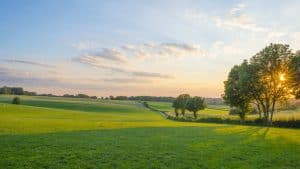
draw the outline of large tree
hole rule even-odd
[[[292,76],[292,73],[290,67],[290,61],[294,56],[294,55],[288,45],[280,44],[271,44],[265,48],[250,59],[250,63],[255,66],[256,70],[256,74],[258,77],[254,85],[261,89],[259,93],[257,99],[261,106],[264,113],[265,121],[271,125],[272,125],[274,110],[275,112],[275,105],[280,101],[287,99],[291,93],[290,82],[286,81],[286,78]]]
[[[250,59],[250,63],[244,61],[240,66],[234,66],[229,74],[228,79],[225,83],[225,91],[224,98],[227,103],[238,108],[242,111],[246,112],[249,107],[249,103],[252,102],[256,104],[259,110],[263,111],[265,122],[272,125],[274,111],[276,103],[287,99],[293,94],[299,97],[299,88],[300,66],[299,55],[292,52],[288,45],[278,44],[270,44]]]
[[[223,98],[227,104],[228,104],[232,107],[233,107],[237,108],[239,116],[241,120],[241,122],[244,122],[246,115],[249,111],[250,101],[251,103],[251,98],[248,94],[247,89],[244,89],[245,86],[241,85],[240,79],[241,77],[241,73],[242,71],[248,64],[245,60],[243,64],[234,66],[229,73],[227,81],[224,82],[225,91],[224,92]]]
[[[286,79],[290,86],[292,90],[292,94],[298,99],[300,98],[300,51],[297,51],[295,55],[290,59],[289,66],[289,73],[287,73],[291,76],[287,76],[287,79]]]
[[[190,98],[187,104],[187,109],[191,112],[193,112],[195,120],[197,117],[197,113],[199,110],[203,110],[205,107],[205,102],[204,104],[205,99],[201,97],[196,96],[191,98]]]

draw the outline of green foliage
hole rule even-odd
[[[19,87],[9,87],[5,86],[1,88],[0,89],[0,94],[6,94],[19,95],[23,95],[24,93],[24,92],[23,88]]]
[[[245,115],[249,112],[250,102],[254,102],[257,106],[258,110],[263,112],[265,122],[272,125],[275,104],[288,98],[292,92],[297,95],[299,87],[299,80],[296,75],[299,75],[299,64],[297,58],[291,50],[288,45],[278,44],[270,44],[251,58],[249,64],[246,60],[240,65],[234,66],[229,73],[228,78],[224,83],[225,88],[223,97],[226,103],[239,109],[241,113],[240,114],[241,120],[244,120]]]
[[[238,66],[234,66],[231,70],[228,76],[228,80],[224,82],[225,88],[223,98],[227,104],[228,104],[232,107],[236,107],[238,109],[239,115],[240,118],[242,122],[245,120],[246,115],[249,111],[250,101],[251,103],[251,98],[248,92],[249,89],[248,86],[243,85],[240,81],[246,73],[244,71],[248,65],[247,61],[244,61],[243,64],[242,64]]]
[[[177,102],[177,106],[181,111],[183,117],[185,115],[185,111],[187,108],[187,104],[190,98],[190,95],[188,94],[182,94],[180,95],[176,98]]]
[[[17,105],[21,103],[21,99],[18,97],[14,97],[12,101],[12,104],[17,104]]]
[[[299,51],[294,55],[296,56],[292,57],[289,63],[289,76],[287,77],[287,81],[288,81],[290,86],[292,89],[296,99],[300,99],[300,51]]]
[[[187,106],[187,110],[189,110],[189,111],[194,113],[194,117],[196,120],[197,116],[197,112],[200,110],[202,110],[206,107],[204,101],[205,99],[201,97],[196,96],[191,98],[188,101]]]
[[[174,109],[174,111],[177,118],[179,114],[178,111],[181,107],[180,106],[180,105],[178,97],[173,101],[172,106]]]
[[[147,108],[149,108],[149,106],[147,102],[145,101],[144,100],[143,105]]]

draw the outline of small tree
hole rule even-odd
[[[181,112],[183,116],[185,115],[185,111],[187,107],[187,104],[190,98],[190,95],[188,94],[182,94],[177,97],[178,101],[178,106],[180,110],[181,108]]]
[[[174,111],[177,118],[179,114],[178,112],[178,109],[180,109],[179,102],[178,98],[176,98],[173,102],[172,106],[174,109]]]
[[[149,108],[149,106],[147,102],[145,101],[144,100],[143,105],[147,108]]]
[[[14,97],[12,101],[12,104],[17,104],[17,105],[21,103],[21,99],[18,97]]]
[[[197,113],[199,110],[203,110],[205,107],[204,98],[196,96],[194,97],[189,99],[188,103],[187,104],[187,109],[192,112],[193,112],[195,120],[197,117]]]

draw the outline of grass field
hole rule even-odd
[[[207,108],[198,112],[198,118],[213,118],[217,117],[225,119],[225,118],[230,119],[238,119],[240,118],[236,115],[229,115],[229,107],[225,105],[207,105]],[[299,119],[300,119],[300,107],[292,110],[285,110],[277,112],[275,112],[274,117],[274,121],[279,120]],[[155,109],[160,111],[164,111],[173,116],[175,116],[174,109],[173,107],[172,109],[172,103],[168,102],[148,102],[149,106]],[[258,114],[254,115],[247,115],[247,117],[245,118],[252,119],[258,118]],[[193,113],[186,111],[186,116],[193,117]]]
[[[82,99],[74,99],[42,97],[21,97],[22,105],[15,105],[9,104],[13,96],[0,96],[0,168],[133,168],[250,168],[298,168],[300,164],[300,130],[233,125],[177,122],[164,119],[160,114],[146,109],[137,102]]]

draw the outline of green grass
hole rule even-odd
[[[23,105],[15,105],[9,104],[11,96],[0,96],[0,168],[246,168],[298,168],[300,164],[300,130],[233,125],[177,122],[164,119],[159,113],[148,110],[136,102],[118,101],[104,101],[85,99],[74,99],[39,97],[21,97]],[[212,114],[215,112],[206,112]]]
[[[206,109],[202,110],[197,113],[199,119],[204,118],[216,118],[216,117],[224,119],[238,119],[240,118],[236,115],[229,115],[229,107],[225,105],[208,105]],[[300,119],[300,106],[299,108],[290,110],[286,110],[275,112],[273,120],[276,121],[278,120],[285,121],[293,119]],[[172,107],[172,103],[168,102],[148,102],[149,106],[157,110],[162,111],[168,112],[169,115],[175,116],[174,110]],[[259,117],[258,113],[255,115],[247,115],[246,119],[254,119]],[[193,117],[193,113],[186,111],[186,116],[191,117]]]

